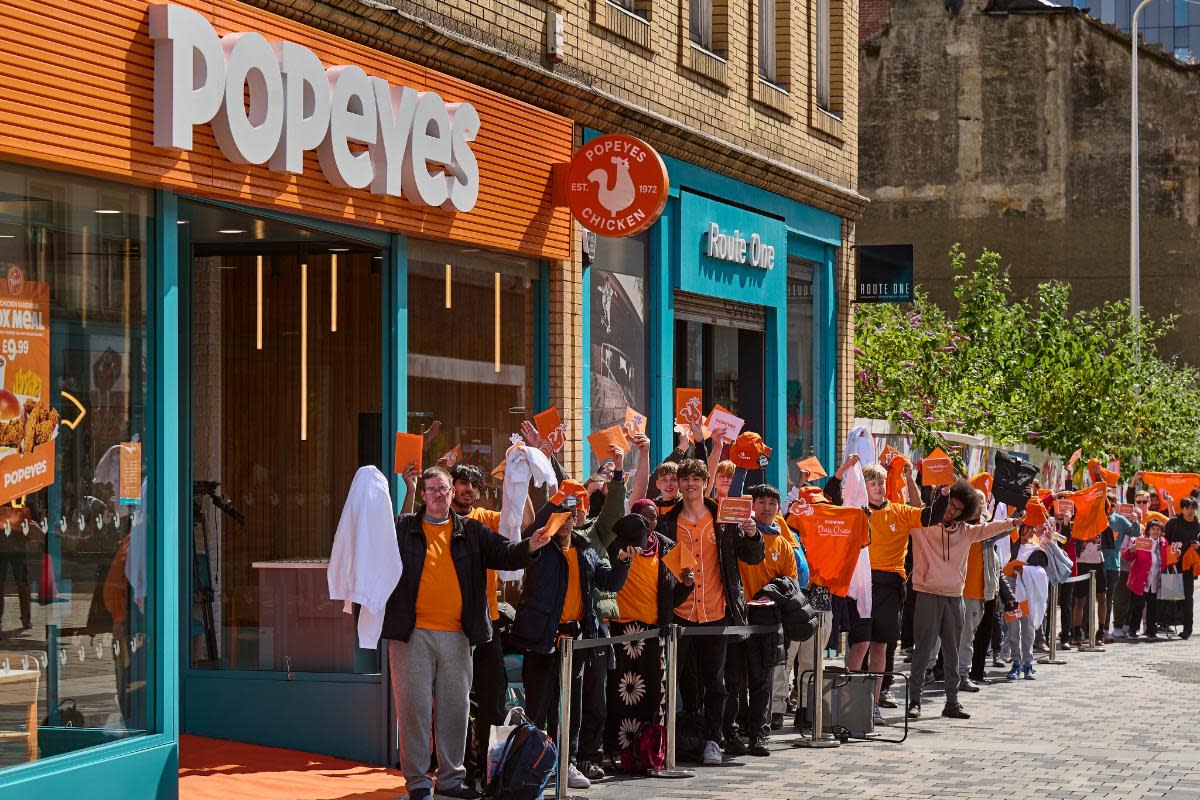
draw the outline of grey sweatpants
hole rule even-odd
[[[968,678],[973,660],[975,635],[985,613],[985,601],[969,598],[963,598],[964,616],[964,624],[959,642],[958,664],[959,662],[958,673],[961,679]]]
[[[961,597],[947,597],[916,591],[915,595],[914,616],[914,637],[915,643],[910,673],[915,706],[920,703],[926,671],[934,656],[934,651],[940,636],[947,703],[957,702],[959,679],[959,645],[964,623],[964,611]]]
[[[1009,634],[1010,650],[1015,666],[1024,663],[1032,663],[1033,657],[1033,647],[1035,636],[1035,630],[1030,618],[1023,616],[1016,620],[1007,620],[1007,626]]]
[[[437,783],[439,788],[452,789],[463,785],[466,774],[464,763],[469,710],[468,697],[472,682],[473,669],[470,645],[465,633],[415,629],[408,643],[394,640],[388,642],[392,689],[399,729],[400,762],[408,791],[434,788],[429,777],[431,732],[438,759]]]

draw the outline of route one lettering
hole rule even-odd
[[[707,234],[707,256],[737,264],[744,264],[769,270],[774,267],[775,247],[764,243],[758,233],[753,233],[748,241],[736,228],[731,235],[722,233],[717,223],[709,223]]]

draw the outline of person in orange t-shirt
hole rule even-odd
[[[469,782],[474,782],[483,773],[489,741],[490,726],[502,724],[507,714],[505,703],[507,688],[507,675],[501,634],[494,624],[499,618],[499,586],[498,571],[488,569],[486,585],[486,599],[493,626],[493,636],[489,641],[475,647],[472,653],[473,679],[471,691],[476,703],[476,717],[480,724],[474,726],[466,762]],[[484,488],[484,477],[477,467],[465,464],[456,464],[449,470],[453,484],[450,509],[457,515],[478,521],[494,533],[499,533],[501,513],[477,505]],[[535,511],[527,496],[523,512],[522,526],[532,523]]]
[[[400,763],[410,798],[430,797],[433,784],[428,774],[432,740],[438,755],[437,787],[439,794],[455,797],[467,796],[465,757],[471,676],[471,649],[493,638],[485,597],[486,569],[522,570],[532,563],[551,538],[543,529],[522,542],[512,542],[488,530],[482,523],[456,515],[451,511],[452,481],[447,470],[435,466],[422,473],[424,505],[419,513],[402,513],[396,520],[397,545],[404,569],[387,603],[381,636],[388,641],[390,680],[398,716]]]

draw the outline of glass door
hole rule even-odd
[[[377,653],[357,648],[355,618],[328,597],[326,568],[338,520],[354,473],[361,465],[384,465],[384,357],[387,344],[383,325],[384,249],[379,245],[223,206],[180,202],[181,251],[188,252],[191,459],[191,528],[183,532],[188,608],[184,621],[184,730],[194,733],[378,761],[386,751],[386,698]]]

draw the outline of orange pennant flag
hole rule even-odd
[[[697,565],[697,561],[695,557],[687,546],[680,544],[676,544],[666,555],[663,559],[663,563],[671,572],[677,580],[681,580],[681,575],[684,569],[692,569]]]
[[[797,468],[801,470],[807,470],[809,474],[809,480],[815,480],[828,476],[819,460],[816,456],[811,456],[796,463]]]
[[[1088,470],[1094,482],[1098,483],[1102,482],[1109,487],[1114,488],[1118,486],[1120,479],[1119,473],[1110,470],[1103,467],[1098,459],[1089,459],[1088,466]]]
[[[955,481],[953,460],[940,448],[936,448],[921,462],[922,481],[924,485],[931,486],[952,485]]]
[[[628,441],[622,427],[614,426],[591,433],[587,438],[599,463],[612,459],[614,447],[624,453],[628,451]]]

